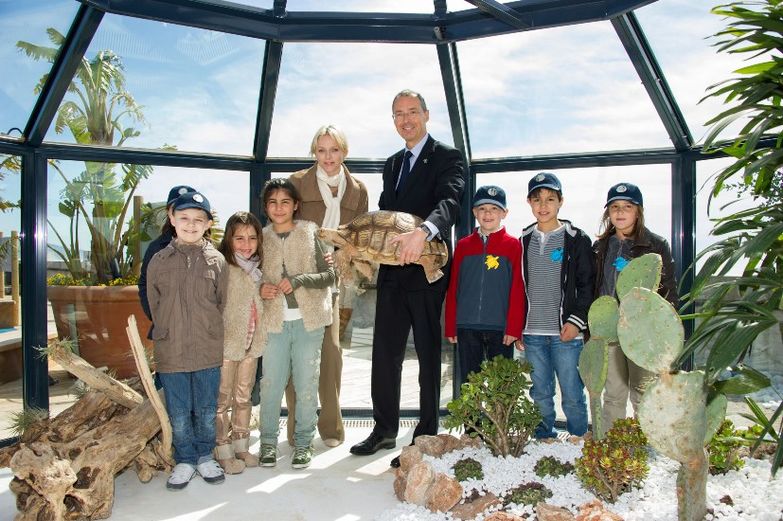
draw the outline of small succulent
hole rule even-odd
[[[529,482],[520,485],[508,491],[504,499],[504,507],[512,503],[519,505],[524,504],[534,506],[540,502],[544,502],[553,496],[553,492],[539,482]]]
[[[538,460],[534,466],[534,470],[537,476],[542,477],[548,476],[557,477],[564,476],[574,471],[574,467],[571,463],[562,461],[553,456],[545,456]]]
[[[465,458],[456,462],[452,467],[454,471],[456,480],[461,482],[471,478],[479,480],[483,479],[484,475],[481,463],[472,458]]]

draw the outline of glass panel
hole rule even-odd
[[[549,170],[558,176],[563,187],[563,204],[559,215],[585,231],[593,239],[598,234],[608,190],[614,184],[625,181],[636,184],[643,193],[646,227],[670,241],[671,231],[671,169],[669,164],[656,165],[604,167],[562,170]],[[509,214],[504,223],[508,232],[515,236],[520,236],[523,228],[535,222],[526,200],[528,182],[538,171],[479,174],[476,182],[477,186],[492,184],[500,186],[506,191],[509,210]]]
[[[172,146],[185,151],[248,155],[252,153],[264,45],[263,41],[217,32],[106,14],[85,56],[94,64],[103,63],[102,71],[114,82],[108,94],[86,87],[80,79],[74,82],[89,100],[100,97],[116,97],[115,103],[101,103],[104,112],[113,111],[109,114],[100,114],[102,121],[119,117],[119,129],[100,129],[84,134],[77,112],[71,116],[67,110],[82,110],[85,102],[70,92],[58,112],[70,124],[59,134],[54,126],[47,133],[47,140],[73,142],[77,134],[81,143],[144,148],[157,148]]]
[[[718,54],[712,46],[718,40],[708,37],[725,28],[726,24],[722,17],[710,13],[707,3],[684,0],[659,0],[635,11],[642,27],[655,53],[657,59],[684,115],[695,140],[701,143],[708,129],[704,126],[705,122],[724,109],[721,101],[716,98],[710,98],[700,103],[700,99],[705,96],[707,87],[731,77],[732,71],[746,65],[739,56],[722,53]],[[736,135],[741,127],[740,120],[725,131],[725,137]]]
[[[447,0],[447,10],[450,12],[462,11],[464,10],[475,9],[475,6],[471,4],[465,0]]]
[[[50,63],[60,49],[61,41],[57,40],[50,55],[51,59],[43,58],[31,49],[32,56],[27,56],[21,49],[18,44],[23,42],[53,44],[47,39],[46,32],[49,27],[61,35],[66,34],[80,3],[69,0],[56,0],[25,2],[13,0],[0,0],[0,76],[3,80],[0,84],[0,135],[21,136],[37,98],[36,88],[40,78],[50,70]]]
[[[371,2],[364,0],[331,0],[327,2],[320,0],[288,0],[286,11],[318,11],[349,12],[376,12],[399,13],[432,13],[434,9],[432,1],[410,0],[403,1],[395,0],[375,0]],[[265,3],[256,0],[251,4],[261,4]]]
[[[473,157],[498,157],[672,146],[668,136],[610,22],[601,22],[518,33],[458,43],[459,57]]]
[[[362,285],[361,290],[354,299],[350,318],[341,341],[343,352],[343,367],[340,398],[340,404],[342,409],[371,409],[370,383],[372,346],[375,316],[376,290],[374,285]],[[403,364],[401,394],[401,409],[419,410],[418,364],[411,335]],[[442,347],[441,407],[445,408],[452,398],[453,364],[453,348],[444,340]],[[382,176],[378,174],[351,173],[367,186],[369,197],[369,211],[378,210],[378,200],[382,186]],[[273,172],[270,177],[287,177],[291,172]]]
[[[80,355],[97,367],[107,366],[122,378],[136,372],[133,358],[128,356],[128,347],[124,329],[129,314],[135,315],[143,339],[151,325],[141,310],[136,282],[143,254],[150,239],[158,236],[163,217],[166,197],[171,186],[185,184],[200,190],[209,200],[217,221],[215,228],[219,228],[235,211],[248,209],[248,173],[132,165],[65,161],[49,167],[48,211],[49,271],[58,275],[49,279],[48,294],[60,338],[78,338],[77,345]],[[69,278],[77,279],[87,275],[89,287],[72,286]],[[124,278],[112,280],[109,286],[95,286],[94,282],[108,279],[116,275]],[[136,188],[123,188],[122,182],[134,187],[134,178],[141,178]],[[213,239],[220,237],[220,230],[213,229]]]
[[[0,440],[14,436],[12,425],[14,415],[23,411],[22,391],[23,363],[21,339],[20,289],[19,285],[20,267],[19,261],[21,253],[18,237],[21,221],[18,207],[21,184],[21,157],[0,154],[0,351]]]
[[[331,123],[343,129],[348,137],[350,157],[386,157],[403,148],[403,141],[396,132],[391,115],[391,102],[398,92],[409,87],[418,91],[425,97],[430,113],[428,129],[435,138],[448,143],[453,143],[435,46],[417,45],[327,43],[311,44],[290,43],[284,46],[278,91],[270,136],[269,157],[307,157],[313,135],[320,126]],[[389,74],[389,64],[399,64],[400,74]]]

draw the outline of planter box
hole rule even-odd
[[[137,374],[135,363],[125,329],[129,315],[134,315],[138,324],[140,334],[148,350],[152,348],[152,341],[145,338],[151,324],[143,312],[139,299],[137,286],[48,286],[48,293],[59,338],[76,340],[80,356],[95,367],[106,367],[115,372],[118,378],[128,378]]]

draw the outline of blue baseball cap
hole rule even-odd
[[[619,183],[611,187],[608,193],[605,208],[612,202],[616,200],[627,200],[639,206],[643,206],[643,197],[639,188],[635,185],[631,183]]]
[[[546,172],[542,172],[531,178],[528,184],[528,196],[529,198],[531,193],[540,188],[545,188],[562,193],[562,187],[560,181],[553,173]]]
[[[506,193],[502,188],[492,185],[488,185],[478,188],[473,198],[472,207],[479,206],[483,204],[492,204],[506,211]]]
[[[178,197],[173,203],[173,210],[175,211],[193,208],[204,210],[211,221],[213,218],[211,211],[210,203],[205,196],[198,192],[186,192]]]
[[[179,185],[171,188],[168,195],[166,205],[169,206],[180,196],[186,193],[190,192],[194,192],[198,191],[194,188],[186,185]]]

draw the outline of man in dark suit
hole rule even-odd
[[[375,426],[369,437],[351,448],[351,454],[370,455],[383,448],[395,448],[399,424],[401,371],[409,330],[413,327],[415,347],[419,364],[420,419],[413,436],[437,434],[441,376],[441,310],[448,283],[448,263],[444,270],[445,276],[432,284],[428,283],[422,267],[416,263],[423,251],[426,240],[440,239],[446,241],[450,251],[451,229],[456,220],[464,184],[462,155],[459,151],[430,137],[426,128],[429,115],[424,98],[416,92],[405,90],[395,96],[392,106],[394,122],[398,133],[405,140],[405,148],[386,160],[383,175],[383,189],[379,203],[379,209],[408,212],[423,219],[421,227],[398,237],[400,266],[381,265],[378,276],[376,314],[373,342],[371,388]],[[394,458],[391,466],[399,466],[399,458]]]

